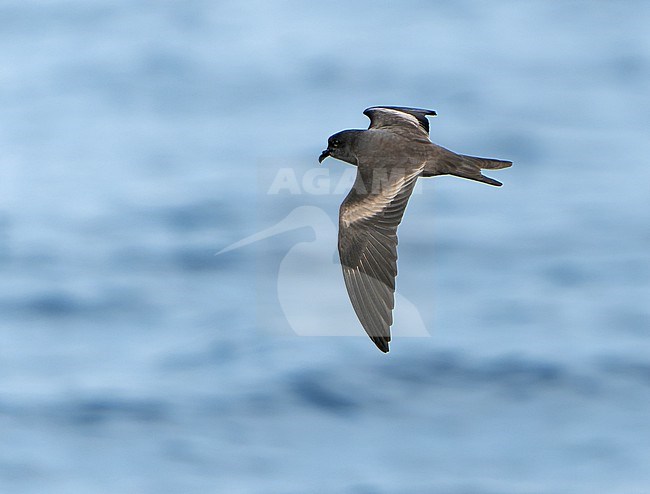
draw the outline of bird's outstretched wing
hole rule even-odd
[[[407,170],[359,167],[354,186],[340,207],[338,248],[346,287],[354,309],[366,332],[381,351],[388,353],[394,303],[395,280],[397,273],[397,229],[417,179],[424,166],[424,162],[420,168],[411,168]]]
[[[429,123],[426,116],[436,116],[436,112],[431,110],[405,107],[386,106],[368,107],[363,113],[371,119],[369,129],[386,127],[403,126],[411,127],[411,130],[416,129],[417,131],[424,132],[428,138],[429,130]]]

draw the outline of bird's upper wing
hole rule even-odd
[[[342,204],[340,210],[338,248],[346,287],[354,309],[364,329],[380,350],[387,353],[394,303],[395,280],[397,273],[397,228],[402,218],[409,198],[424,165],[418,168],[404,170],[380,168],[374,169],[359,167],[354,186]]]
[[[437,112],[430,110],[404,107],[382,106],[366,108],[363,113],[370,118],[371,122],[369,128],[395,127],[396,126],[406,127],[419,132],[424,132],[428,138],[429,130],[429,123],[426,116],[435,116]]]

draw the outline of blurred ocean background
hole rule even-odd
[[[585,1],[279,1],[5,0],[0,7],[0,493],[258,493],[443,494],[650,493],[650,3]],[[500,189],[449,177],[426,181],[412,198],[401,229],[398,292],[415,307],[430,337],[408,337],[408,324],[397,324],[390,354],[381,355],[352,318],[335,257],[335,244],[327,240],[345,191],[339,190],[349,166],[329,159],[323,164],[332,188],[315,192],[306,178],[330,134],[346,128],[366,128],[365,107],[384,104],[418,106],[438,111],[431,123],[431,140],[460,153],[514,160],[515,167],[489,174],[505,184]],[[301,206],[315,214],[248,246],[216,256],[222,248],[282,222]],[[307,336],[311,307],[326,328],[358,337]],[[274,180],[288,169],[297,179],[291,190],[270,191]],[[298,310],[290,318],[283,310],[287,303]],[[408,305],[397,303],[397,320]]]

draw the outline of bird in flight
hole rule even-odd
[[[371,119],[368,130],[344,130],[329,137],[327,149],[320,154],[319,163],[329,156],[358,167],[356,178],[351,190],[341,205],[339,215],[338,249],[346,288],[357,317],[370,338],[382,352],[388,352],[394,304],[395,280],[397,273],[397,230],[418,177],[430,177],[438,175],[452,175],[501,187],[500,182],[481,174],[481,169],[499,169],[511,167],[511,161],[474,157],[457,154],[430,141],[428,116],[435,116],[436,112],[424,109],[388,106],[378,106],[365,109],[364,114]]]

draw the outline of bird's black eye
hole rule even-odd
[[[331,143],[332,147],[336,148],[340,147],[341,143],[338,139],[333,139]]]

